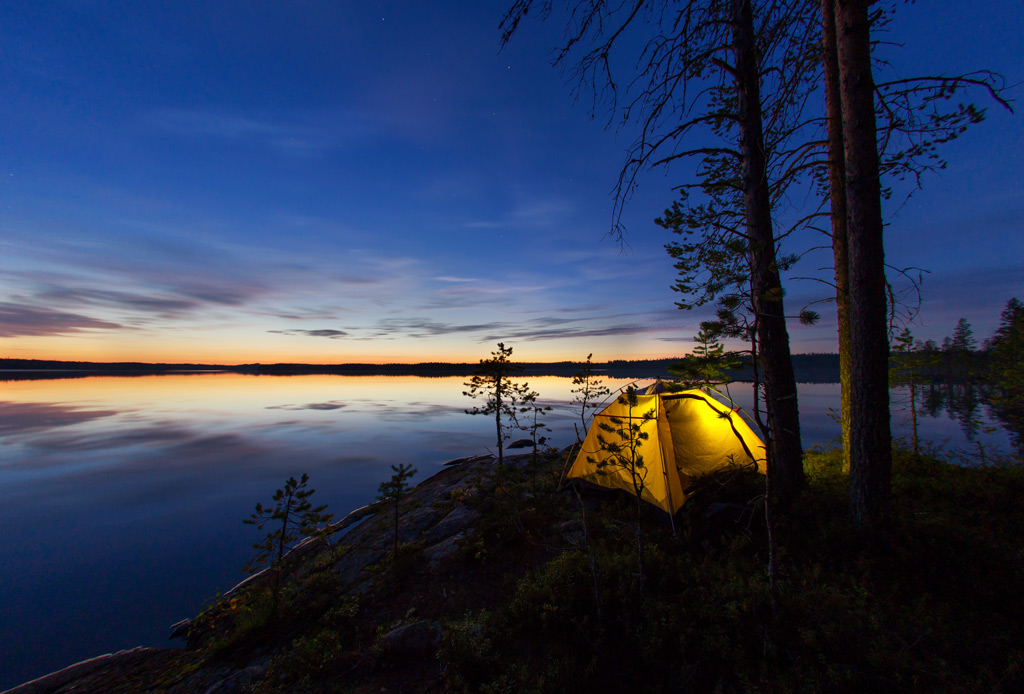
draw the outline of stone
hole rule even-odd
[[[399,627],[387,633],[382,640],[385,650],[389,655],[402,657],[415,656],[422,656],[433,652],[440,642],[441,630],[439,623],[423,620]]]
[[[77,688],[74,682],[86,679],[96,673],[105,670],[115,671],[119,668],[129,668],[139,664],[153,655],[159,653],[158,649],[139,647],[103,655],[89,659],[7,690],[4,694],[45,694],[69,687],[73,690]]]
[[[462,531],[478,519],[479,513],[464,505],[458,505],[445,516],[425,534],[424,540],[427,545],[435,544]]]
[[[430,570],[437,570],[444,563],[456,554],[461,548],[464,538],[464,533],[459,533],[425,549],[422,554],[424,558],[428,561],[428,566]]]
[[[562,537],[570,544],[576,546],[582,545],[585,539],[585,535],[583,527],[580,521],[576,520],[569,520],[560,524],[559,531]]]
[[[252,685],[262,680],[266,673],[266,667],[256,666],[251,666],[240,670],[236,671],[224,679],[215,683],[206,689],[202,694],[241,694],[252,691]]]

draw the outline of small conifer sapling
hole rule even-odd
[[[300,541],[307,538],[326,535],[332,515],[324,512],[327,505],[314,507],[309,499],[315,490],[306,488],[309,476],[304,473],[299,480],[290,477],[282,488],[277,490],[272,498],[274,507],[264,507],[261,502],[256,504],[255,511],[250,518],[242,521],[248,525],[252,525],[261,530],[268,525],[272,528],[271,532],[253,547],[257,552],[256,556],[245,566],[244,570],[253,573],[268,565],[274,570],[273,602],[276,607],[280,588],[281,563],[286,552],[294,547]]]
[[[577,440],[582,441],[588,429],[587,418],[587,411],[598,407],[600,401],[607,397],[611,392],[602,379],[598,378],[595,371],[591,353],[587,357],[586,361],[580,370],[573,377],[571,392],[573,396],[572,402],[579,404],[582,428],[577,430]]]
[[[595,465],[599,473],[613,474],[617,471],[624,471],[630,479],[636,499],[636,509],[637,513],[635,531],[637,542],[638,575],[642,594],[644,579],[644,545],[642,533],[642,498],[649,469],[640,450],[643,441],[649,440],[649,433],[644,430],[646,424],[656,421],[655,410],[640,411],[639,397],[635,388],[630,386],[617,399],[618,404],[626,408],[626,416],[609,416],[606,421],[599,422],[598,426],[601,432],[597,437],[599,448],[606,454],[600,457],[588,457],[588,461]]]
[[[392,503],[394,513],[393,558],[397,557],[399,542],[399,513],[400,503],[410,490],[409,480],[418,472],[411,464],[399,464],[391,466],[393,473],[390,479],[386,480],[379,485],[377,500]]]

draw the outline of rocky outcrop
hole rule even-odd
[[[188,650],[138,648],[93,658],[16,687],[2,694],[63,694],[77,691],[101,694],[150,690],[155,682],[160,681],[159,690],[174,694],[182,693],[227,694],[247,691],[267,674],[267,658],[235,665],[191,665],[183,668],[181,664],[189,662]],[[352,592],[364,592],[371,588],[375,573],[369,567],[384,560],[394,541],[394,507],[382,501],[358,509],[331,526],[327,537],[311,538],[299,544],[286,555],[280,567],[257,572],[225,593],[220,604],[194,618],[182,620],[171,627],[171,637],[187,639],[187,648],[196,648],[213,635],[210,628],[229,598],[273,580],[275,570],[290,578],[305,574],[312,559],[340,546],[347,550],[335,566],[342,583]],[[456,459],[444,464],[438,473],[418,484],[399,505],[399,541],[420,547],[429,570],[440,571],[455,557],[480,514],[464,503],[476,495],[482,479],[491,472],[495,459],[489,455]],[[417,658],[433,652],[441,639],[441,628],[438,622],[421,621],[397,627],[381,638],[382,652],[390,658]],[[506,465],[524,465],[529,456],[507,456]],[[167,681],[166,673],[172,669],[190,673]]]
[[[158,649],[146,648],[136,648],[98,656],[75,664],[61,670],[31,681],[9,690],[2,694],[49,694],[64,691],[75,691],[74,683],[91,679],[103,671],[130,670],[139,666],[160,652]],[[88,691],[83,688],[77,691]]]
[[[436,570],[458,550],[460,542],[466,531],[478,518],[478,513],[465,505],[465,501],[475,495],[480,477],[488,473],[494,462],[492,455],[460,459],[444,466],[438,473],[420,483],[399,505],[398,538],[401,543],[419,542],[430,567]],[[366,569],[384,560],[394,541],[394,506],[377,504],[371,517],[353,528],[338,541],[350,550],[337,564],[342,581],[360,592],[367,589],[366,583],[374,578]],[[508,458],[508,464],[523,464],[527,458]]]
[[[413,657],[422,657],[435,651],[441,639],[441,626],[439,622],[433,622],[424,620],[401,626],[384,635],[382,639],[382,647],[387,655],[394,658]]]

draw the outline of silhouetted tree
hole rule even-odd
[[[390,478],[379,485],[377,500],[391,503],[394,515],[393,520],[393,550],[392,555],[393,559],[397,559],[399,543],[399,528],[400,504],[411,489],[408,482],[418,471],[410,464],[405,464],[391,465],[393,473]]]
[[[907,402],[910,409],[912,429],[912,449],[915,459],[919,458],[918,413],[917,409],[918,391],[922,384],[921,365],[919,360],[920,354],[915,350],[913,337],[910,329],[904,329],[894,340],[890,362],[890,386],[904,386],[908,389]]]
[[[887,304],[881,202],[881,175],[875,114],[875,87],[872,69],[869,0],[836,0],[834,7],[835,37],[839,71],[838,90],[841,104],[849,282],[850,356],[850,513],[854,524],[874,524],[888,516],[891,500],[891,436],[889,416]]]
[[[1007,304],[1001,315],[999,326],[985,345],[988,357],[989,369],[990,398],[993,414],[1005,424],[1010,431],[1020,452],[1024,456],[1024,355],[1024,303],[1013,297]]]
[[[692,352],[667,368],[684,387],[711,387],[731,382],[727,372],[741,367],[739,356],[736,352],[725,352],[724,345],[719,342],[720,331],[713,322],[702,322],[698,334],[692,338],[697,343]]]
[[[640,450],[642,443],[650,438],[644,426],[656,420],[656,412],[652,409],[647,409],[634,414],[639,406],[639,397],[635,388],[630,385],[617,399],[618,404],[626,408],[627,417],[610,416],[597,424],[601,432],[597,437],[599,449],[607,454],[599,457],[588,456],[588,461],[595,465],[600,474],[617,474],[619,470],[628,474],[636,499],[636,517],[635,532],[637,543],[638,576],[642,594],[644,579],[644,543],[642,529],[642,498],[649,469]]]
[[[274,570],[273,603],[277,604],[280,586],[281,563],[284,556],[297,542],[307,538],[324,535],[332,518],[331,514],[324,513],[326,505],[314,507],[308,499],[316,490],[307,489],[308,475],[304,473],[299,480],[290,477],[282,488],[277,490],[272,498],[273,508],[257,503],[253,515],[242,522],[262,530],[267,524],[275,528],[261,541],[252,546],[258,551],[256,557],[247,564],[244,570],[254,572],[269,564],[270,568]]]
[[[595,372],[591,353],[587,357],[586,361],[580,370],[574,375],[570,392],[573,396],[572,402],[578,404],[580,417],[581,427],[576,429],[577,440],[581,442],[588,432],[587,413],[588,409],[593,409],[598,407],[601,401],[609,395],[611,391],[604,384],[603,380],[597,376]]]
[[[1002,95],[1004,79],[991,71],[982,70],[958,75],[921,76],[893,80],[874,84],[875,114],[878,129],[879,175],[904,180],[911,178],[920,188],[924,172],[943,170],[947,164],[938,153],[938,146],[957,138],[971,125],[982,121],[986,112],[971,103],[960,102],[951,107],[951,99],[980,89],[1005,108],[1012,110]],[[850,434],[851,350],[849,250],[847,236],[848,221],[843,106],[840,90],[840,69],[836,25],[837,0],[819,0],[822,30],[822,57],[828,151],[826,175],[831,217],[830,234],[833,253],[837,323],[840,360],[841,410],[844,468],[849,468]],[[879,3],[868,18],[874,27],[888,22],[890,11]],[[894,316],[895,306],[890,305],[890,316]]]
[[[493,352],[490,359],[480,360],[476,374],[464,385],[469,389],[462,394],[472,398],[486,398],[485,406],[464,410],[471,415],[494,415],[495,421],[499,464],[503,464],[503,454],[504,442],[507,437],[502,421],[504,417],[508,421],[510,426],[518,426],[518,415],[521,402],[530,391],[527,383],[517,383],[512,381],[512,377],[522,372],[522,366],[511,362],[512,347],[505,347],[503,343],[498,343],[498,349]]]
[[[540,433],[552,431],[544,422],[540,420],[540,416],[551,412],[553,407],[539,404],[538,400],[539,394],[535,391],[530,391],[522,396],[520,411],[526,421],[520,424],[520,428],[529,434],[532,445],[532,461],[536,466],[540,447],[544,445],[546,438]]]

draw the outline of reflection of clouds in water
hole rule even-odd
[[[438,403],[417,401],[401,402],[390,400],[379,400],[357,399],[347,403],[359,412],[373,415],[384,421],[404,421],[442,417],[454,414],[464,415],[466,407]]]
[[[61,404],[0,402],[0,436],[50,429],[55,427],[68,426],[118,414],[115,410],[90,410]]]
[[[312,403],[300,405],[294,405],[290,404],[265,407],[267,409],[276,410],[302,411],[303,410],[316,410],[327,411],[345,408],[348,404],[337,401],[319,403]]]
[[[336,419],[328,420],[282,420],[261,425],[256,429],[267,431],[275,431],[279,430],[300,433],[311,433],[319,435],[336,434],[347,432],[349,428],[341,426],[341,421]]]
[[[26,443],[35,448],[50,451],[90,451],[129,447],[171,444],[189,440],[197,435],[188,429],[174,426],[160,425],[147,425],[147,426],[113,432],[71,434],[63,432],[32,437]]]
[[[200,458],[232,461],[239,460],[271,452],[274,448],[260,443],[256,443],[249,437],[231,433],[224,434],[202,435],[195,436],[168,448],[167,453],[168,457],[172,459],[176,456],[188,456],[193,459]]]
[[[389,456],[375,455],[370,451],[364,454],[349,454],[334,456],[326,461],[326,465],[344,467],[382,466],[393,459]]]

